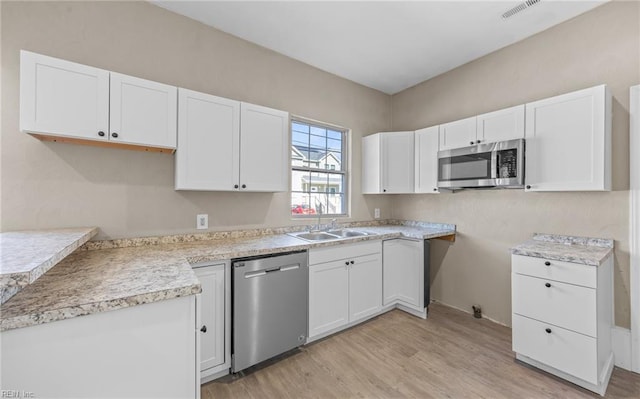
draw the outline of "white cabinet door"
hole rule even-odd
[[[349,274],[348,267],[343,260],[316,265],[309,266],[309,337],[313,337],[347,324],[349,320]]]
[[[176,154],[175,189],[180,190],[202,190],[225,191],[238,189],[239,171],[240,102],[180,88],[178,103],[178,144]]]
[[[110,79],[110,140],[114,142],[170,148],[176,148],[177,116],[177,88],[167,85],[147,80],[111,72]]]
[[[363,194],[376,194],[382,192],[381,183],[381,145],[380,143],[381,133],[370,135],[362,138],[362,190]]]
[[[525,104],[516,106],[492,112],[477,116],[477,139],[482,143],[488,143],[500,141],[524,138],[525,122]]]
[[[107,140],[109,129],[109,71],[25,51],[21,51],[20,72],[20,129],[27,132],[94,140]]]
[[[387,132],[382,134],[381,139],[381,184],[383,193],[414,193],[414,172],[415,168],[414,161],[415,152],[414,147],[414,131],[405,131],[403,132]]]
[[[476,144],[476,116],[440,125],[439,132],[440,137],[439,142],[439,149],[442,150],[464,147]]]
[[[438,159],[437,155],[439,146],[439,126],[435,126],[415,131],[415,193],[440,193],[437,185],[438,179]]]
[[[224,363],[225,361],[225,264],[194,268],[194,272],[200,281],[202,288],[202,292],[200,297],[201,305],[200,330],[201,334],[200,339],[200,370],[201,372]]]
[[[366,256],[353,258],[349,262],[349,322],[357,321],[380,311],[382,304],[382,260],[380,254],[374,254]]]
[[[526,191],[607,191],[611,189],[611,96],[605,84],[594,87],[526,104]]]
[[[155,302],[12,330],[2,332],[2,389],[18,389],[31,392],[38,398],[198,398],[200,390],[197,368],[196,295]]]
[[[239,184],[241,190],[273,192],[288,190],[290,154],[289,137],[288,131],[289,117],[287,112],[277,110],[247,103],[241,103],[240,170],[240,179]]]
[[[424,243],[421,241],[416,241],[400,239],[383,241],[383,259],[384,303],[385,305],[398,302],[421,312],[424,308]]]

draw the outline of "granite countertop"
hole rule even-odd
[[[535,233],[532,239],[525,242],[510,249],[512,254],[543,258],[563,261],[593,266],[600,266],[607,258],[613,254],[614,241],[610,239],[606,239],[583,237]]]
[[[143,238],[87,243],[90,249],[84,248],[73,253],[39,279],[25,288],[11,300],[1,306],[0,331],[9,330],[167,299],[201,293],[200,283],[192,269],[192,265],[236,258],[351,243],[375,239],[386,239],[400,237],[415,239],[426,239],[442,237],[452,237],[455,233],[455,225],[408,222],[402,225],[367,226],[350,228],[369,232],[371,235],[324,242],[311,243],[285,234],[239,236],[229,235],[225,238],[204,240],[174,236],[168,244],[161,239]],[[148,242],[159,242],[153,246]]]
[[[59,262],[97,234],[97,227],[88,227],[84,228],[73,228],[32,231],[5,232],[0,234],[0,303],[4,303],[23,288],[32,283]]]

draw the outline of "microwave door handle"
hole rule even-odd
[[[492,151],[491,154],[491,178],[495,180],[498,176],[498,172],[499,156],[499,151]]]

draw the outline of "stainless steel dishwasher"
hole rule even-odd
[[[306,342],[308,310],[308,268],[306,251],[239,259],[232,261],[233,275],[233,293],[232,312],[233,322],[232,343],[233,349],[231,371],[235,373],[277,355],[302,345]]]

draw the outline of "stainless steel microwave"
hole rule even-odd
[[[525,142],[523,138],[505,141],[495,142],[448,150],[438,151],[438,187],[453,189],[458,188],[479,188],[483,187],[522,188],[524,184],[524,160]]]

